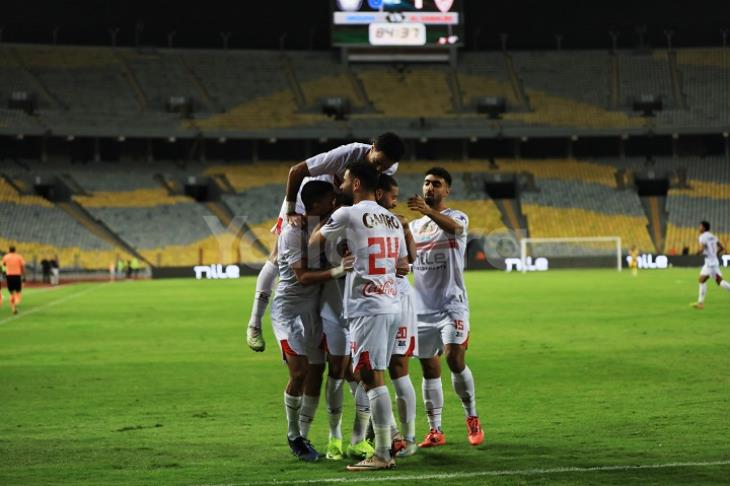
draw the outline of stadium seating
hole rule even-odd
[[[445,65],[378,65],[343,67],[330,52],[284,53],[279,51],[187,50],[7,45],[0,46],[0,96],[5,97],[17,89],[36,95],[40,110],[36,119],[0,109],[0,128],[79,133],[116,127],[121,134],[130,128],[159,136],[203,130],[243,131],[314,126],[337,126],[315,108],[318,97],[337,96],[349,98],[354,108],[350,124],[364,128],[387,119],[395,130],[399,125],[408,126],[421,117],[450,127],[479,126],[484,120],[472,111],[474,98],[488,96],[505,97],[509,107],[500,124],[507,126],[526,126],[600,128],[630,128],[651,125],[666,126],[727,125],[730,109],[722,80],[727,78],[727,54],[720,49],[680,49],[676,51],[677,93],[673,88],[668,52],[659,50],[642,53],[617,51],[617,85],[612,89],[611,57],[604,51],[510,52],[511,66],[501,52],[463,52],[455,71]],[[642,94],[658,94],[664,97],[665,110],[649,121],[631,111],[631,99]],[[178,114],[165,112],[165,105],[170,96],[188,96],[194,101],[194,118],[181,121]],[[609,102],[614,90],[620,96],[618,108]],[[687,109],[677,106],[676,97],[680,95]],[[521,106],[522,94],[528,106]]]

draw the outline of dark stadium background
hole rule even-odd
[[[167,46],[167,34],[175,30],[174,46],[179,47],[217,47],[221,45],[219,32],[232,32],[229,47],[251,49],[278,48],[282,34],[286,32],[286,49],[327,49],[329,45],[329,4],[328,0],[308,1],[224,1],[218,0],[198,2],[89,0],[80,1],[5,0],[0,7],[0,25],[4,42],[51,43],[53,29],[59,26],[58,43],[109,45],[108,28],[119,27],[118,45],[133,46],[138,25],[144,25],[139,39],[141,45]],[[465,11],[468,49],[500,49],[499,33],[508,33],[510,49],[546,49],[556,47],[555,34],[563,35],[563,48],[606,48],[610,46],[609,31],[620,32],[618,47],[629,48],[638,44],[637,27],[646,26],[646,44],[656,47],[666,46],[665,30],[673,30],[675,45],[688,46],[720,45],[722,29],[730,29],[730,7],[726,2],[650,1],[623,2],[603,1],[513,1],[465,0]]]

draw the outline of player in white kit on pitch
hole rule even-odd
[[[409,362],[412,356],[418,356],[418,325],[414,302],[415,296],[408,279],[402,275],[396,279],[401,309],[393,352],[389,366],[389,374],[395,390],[398,414],[401,424],[400,433],[394,423],[392,427],[392,434],[397,438],[393,448],[396,452],[396,456],[403,457],[413,455],[417,450],[415,438],[416,400],[415,390],[409,375]],[[396,179],[386,174],[381,174],[376,192],[377,203],[392,212],[397,205],[399,194],[399,188]],[[408,257],[409,263],[414,263],[416,256],[416,245],[406,219],[402,216],[396,214],[403,226],[404,234],[408,250]]]
[[[325,179],[336,184],[341,182],[348,164],[357,161],[367,161],[383,173],[394,174],[397,170],[399,161],[405,150],[404,143],[397,134],[386,132],[377,137],[372,144],[354,143],[341,146],[310,158],[291,167],[287,182],[286,197],[281,209],[277,223],[272,230],[276,235],[280,233],[285,219],[289,219],[291,223],[296,224],[296,215],[305,214],[299,193],[307,177],[319,180]],[[258,275],[252,309],[247,330],[247,343],[253,351],[262,352],[266,348],[261,330],[262,320],[278,275],[276,260],[277,247],[275,245],[271,254]]]
[[[730,291],[730,283],[724,280],[720,268],[720,262],[719,257],[725,250],[724,246],[720,243],[716,236],[710,232],[710,223],[706,221],[701,221],[699,229],[700,234],[699,238],[700,248],[699,254],[704,254],[705,261],[699,277],[699,297],[697,302],[689,305],[698,309],[704,309],[704,302],[707,289],[707,282],[710,278],[714,279],[719,286],[724,289]]]
[[[320,456],[307,439],[307,431],[303,427],[308,427],[312,421],[302,422],[303,395],[307,394],[318,397],[321,384],[321,371],[317,377],[311,373],[310,366],[324,364],[324,352],[322,348],[322,330],[318,306],[319,284],[335,278],[339,278],[352,268],[353,258],[345,258],[339,267],[322,271],[309,271],[307,254],[308,236],[306,221],[297,226],[286,224],[278,241],[279,251],[278,262],[280,277],[272,309],[272,324],[276,338],[280,345],[283,359],[289,370],[289,379],[284,396],[288,430],[287,436],[290,448],[297,457],[306,461],[317,461]],[[331,212],[335,203],[334,187],[325,181],[311,181],[303,188],[302,195],[308,216],[324,216]]]
[[[396,284],[396,274],[406,275],[408,271],[407,251],[402,226],[397,217],[376,203],[375,194],[379,172],[368,163],[356,162],[347,169],[342,186],[343,193],[353,196],[353,206],[340,208],[334,212],[328,222],[312,234],[310,244],[319,248],[326,242],[333,245],[342,239],[346,239],[349,251],[355,256],[354,270],[348,274],[345,288],[344,309],[349,325],[352,348],[352,363],[355,370],[359,371],[368,394],[375,436],[375,453],[370,457],[356,464],[348,466],[348,470],[357,471],[388,469],[396,465],[391,453],[391,424],[392,409],[389,393],[384,381],[384,371],[388,366],[394,345],[400,311],[400,305]]]
[[[426,172],[423,187],[423,196],[410,197],[408,204],[410,209],[422,213],[423,217],[409,223],[417,246],[417,258],[413,265],[416,301],[419,325],[419,357],[423,371],[423,398],[431,430],[419,447],[432,447],[445,445],[445,437],[441,429],[441,413],[443,406],[440,355],[444,353],[450,370],[454,390],[461,400],[465,412],[469,444],[475,445],[482,444],[484,436],[476,410],[474,379],[465,359],[470,329],[468,300],[463,274],[469,219],[463,212],[447,208],[445,201],[450,192],[451,177],[446,169],[435,167]]]

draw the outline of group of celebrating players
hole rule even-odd
[[[445,205],[452,184],[447,170],[436,166],[425,173],[422,194],[408,199],[408,208],[422,216],[410,222],[394,213],[400,193],[394,177],[405,146],[395,133],[383,133],[372,144],[352,143],[313,157],[292,167],[288,176],[286,199],[274,230],[279,235],[276,248],[260,273],[246,341],[254,351],[264,351],[261,321],[275,282],[279,278],[270,318],[290,376],[284,394],[289,448],[303,461],[317,461],[321,456],[307,439],[319,402],[325,366],[327,370],[325,394],[330,436],[324,457],[337,461],[347,456],[360,461],[346,467],[353,472],[393,468],[397,457],[411,456],[421,447],[436,447],[447,443],[440,424],[443,399],[440,356],[444,356],[451,373],[453,388],[463,404],[469,443],[476,446],[485,440],[476,409],[474,379],[464,359],[469,337],[469,308],[463,274],[469,217]],[[422,395],[430,429],[422,443],[416,443],[416,393],[408,373],[410,358],[419,358],[423,372]],[[344,447],[341,421],[345,381],[354,397],[356,412],[350,443]],[[395,392],[400,428],[396,425],[389,391],[384,382],[387,369]],[[413,289],[407,277],[411,267],[414,275]]]

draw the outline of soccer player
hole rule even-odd
[[[636,277],[638,274],[638,263],[639,251],[635,245],[630,248],[630,258],[629,267],[631,268],[632,276]]]
[[[465,360],[470,328],[468,301],[463,275],[468,225],[468,217],[462,212],[448,208],[444,203],[450,192],[452,179],[448,171],[439,167],[435,167],[426,172],[422,190],[424,195],[410,198],[407,203],[410,209],[422,213],[422,217],[409,223],[417,246],[417,259],[413,265],[419,338],[418,351],[423,371],[423,398],[430,427],[429,432],[419,447],[434,447],[446,444],[445,436],[441,429],[441,414],[443,402],[440,355],[445,354],[447,364],[450,370],[454,390],[461,400],[465,412],[469,444],[480,445],[484,437],[476,409],[474,378]]]
[[[323,284],[320,299],[320,315],[322,320],[325,348],[327,355],[328,375],[325,394],[329,421],[329,439],[326,452],[326,458],[332,460],[340,460],[346,455],[353,458],[364,459],[374,453],[374,449],[370,442],[366,440],[366,436],[371,417],[369,400],[358,373],[354,373],[349,365],[351,343],[347,320],[343,314],[344,279],[335,279]],[[355,418],[349,445],[344,451],[342,443],[341,421],[344,395],[343,390],[344,380],[348,383],[350,390],[355,402]],[[346,244],[328,255],[329,261],[334,264],[341,260]]]
[[[377,137],[372,144],[354,143],[341,146],[310,158],[291,167],[287,181],[286,198],[282,206],[277,223],[272,230],[276,235],[280,233],[285,218],[296,224],[297,215],[303,214],[304,210],[299,200],[298,194],[303,183],[307,177],[323,178],[330,177],[330,182],[342,181],[347,165],[356,161],[365,161],[384,173],[393,174],[397,171],[398,164],[405,151],[404,143],[397,134],[386,132]],[[261,352],[266,348],[261,331],[261,323],[277,276],[276,247],[262,268],[257,279],[254,301],[247,331],[247,343],[254,351]]]
[[[2,262],[5,267],[6,280],[10,297],[10,303],[13,315],[18,315],[18,306],[21,302],[22,288],[22,281],[25,274],[25,262],[22,256],[16,252],[15,246],[10,246],[8,254],[3,255]]]
[[[288,443],[293,453],[303,461],[316,461],[321,457],[306,438],[306,430],[302,430],[301,414],[303,406],[303,397],[311,387],[310,365],[321,365],[325,360],[320,346],[322,338],[318,307],[319,284],[331,279],[341,277],[352,268],[352,259],[344,259],[340,266],[330,270],[312,271],[308,270],[307,247],[307,226],[305,221],[297,226],[286,224],[278,241],[279,253],[278,262],[280,277],[272,309],[272,322],[275,334],[281,348],[283,358],[289,370],[289,379],[284,396],[288,429]],[[302,189],[302,196],[307,216],[324,216],[333,210],[335,198],[333,185],[323,181],[311,181]],[[316,391],[317,399],[319,395],[319,384]],[[312,422],[305,423],[306,428]],[[321,371],[319,379],[321,384]]]
[[[326,242],[333,245],[343,238],[347,241],[348,249],[355,257],[354,270],[346,276],[344,311],[350,330],[353,369],[360,372],[369,399],[375,437],[375,453],[357,464],[349,465],[347,469],[353,471],[365,471],[391,468],[396,464],[391,454],[391,425],[392,409],[389,393],[384,381],[384,372],[388,367],[394,345],[400,311],[399,299],[396,284],[396,274],[406,275],[408,271],[407,251],[402,226],[397,217],[377,204],[375,197],[379,174],[374,166],[365,162],[352,163],[345,173],[342,190],[353,198],[353,206],[344,206],[335,211],[326,224],[314,232],[310,240],[311,246],[320,247]]]
[[[397,456],[402,457],[413,455],[417,450],[415,439],[416,397],[415,390],[409,376],[409,359],[417,353],[418,325],[413,299],[413,291],[407,278],[399,275],[396,280],[400,302],[401,312],[399,318],[399,325],[389,366],[389,374],[395,390],[397,407],[405,442],[398,445]],[[399,188],[396,179],[386,174],[381,174],[376,192],[377,203],[392,212],[397,205],[399,194]],[[404,229],[404,235],[407,246],[409,263],[414,263],[416,256],[416,246],[407,221],[404,217],[397,215]],[[398,430],[393,423],[392,434],[398,434]]]
[[[700,250],[697,254],[703,254],[705,258],[705,263],[700,273],[699,282],[699,297],[696,303],[690,305],[699,310],[704,309],[704,302],[707,289],[707,280],[713,278],[719,286],[726,290],[730,291],[730,283],[724,280],[720,268],[719,256],[725,251],[724,247],[719,241],[715,235],[710,232],[710,223],[706,221],[701,221],[699,228],[700,237],[699,235]]]

